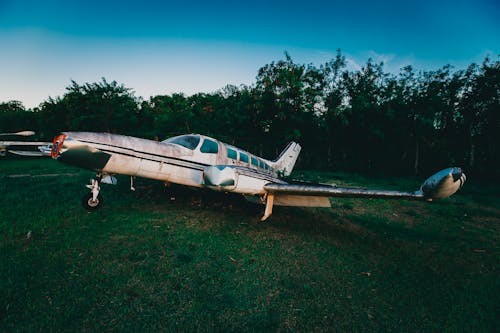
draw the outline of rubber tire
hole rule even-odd
[[[102,207],[103,201],[103,197],[99,193],[94,203],[92,201],[93,196],[92,193],[87,193],[89,194],[84,195],[82,199],[82,205],[87,211],[92,212]]]

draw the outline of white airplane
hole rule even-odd
[[[50,142],[30,141],[0,141],[0,156],[6,156],[7,153],[24,156],[31,157],[35,157],[50,156],[50,152],[51,151],[47,152],[48,147],[52,144]]]
[[[47,149],[51,148],[52,143],[48,142],[28,141],[0,141],[0,156],[2,157],[6,156],[7,152],[18,155],[35,157],[42,156],[50,156],[50,149],[48,152]],[[21,131],[14,133],[0,133],[0,136],[22,136],[26,137],[35,135],[35,131]]]
[[[371,197],[431,200],[450,196],[461,188],[466,178],[461,169],[456,167],[445,169],[427,179],[419,190],[411,192],[346,188],[329,185],[287,181],[281,178],[290,175],[301,150],[301,146],[294,142],[289,143],[277,159],[272,161],[259,157],[244,150],[203,135],[190,134],[173,137],[161,142],[116,134],[84,132],[64,132],[54,138],[51,156],[61,162],[95,171],[97,176],[87,186],[91,192],[84,196],[82,202],[85,208],[91,211],[101,207],[103,201],[100,191],[100,183],[116,184],[115,174],[131,175],[131,189],[133,190],[133,176],[159,180],[167,183],[172,183],[218,191],[238,193],[247,196],[257,197],[266,205],[262,222],[272,214],[273,205],[315,207],[331,207],[329,197]]]

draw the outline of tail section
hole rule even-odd
[[[301,146],[297,143],[291,141],[288,145],[279,156],[273,163],[273,168],[277,171],[280,176],[289,176],[291,173],[301,150]]]

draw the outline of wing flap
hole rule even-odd
[[[330,208],[331,206],[330,200],[324,196],[310,196],[298,195],[280,194],[275,196],[274,201],[274,205],[281,206],[285,206],[308,207],[321,207]]]

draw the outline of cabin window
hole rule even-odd
[[[170,143],[179,145],[191,150],[194,150],[198,145],[200,141],[200,137],[196,135],[184,135],[180,136],[174,137],[163,141],[163,143]]]
[[[234,150],[230,148],[227,148],[227,157],[232,159],[237,160],[237,151]]]
[[[264,168],[265,163],[261,160],[259,160],[259,166],[261,169],[265,169]]]
[[[250,162],[249,161],[248,155],[244,153],[240,152],[240,161],[246,163]]]
[[[264,165],[264,169],[267,170],[269,170],[269,166],[266,162]]]
[[[200,149],[201,152],[204,153],[211,153],[215,154],[218,153],[218,145],[216,142],[209,139],[204,139],[204,141]]]
[[[259,164],[257,158],[253,157],[251,157],[251,164],[257,167],[259,166]]]

